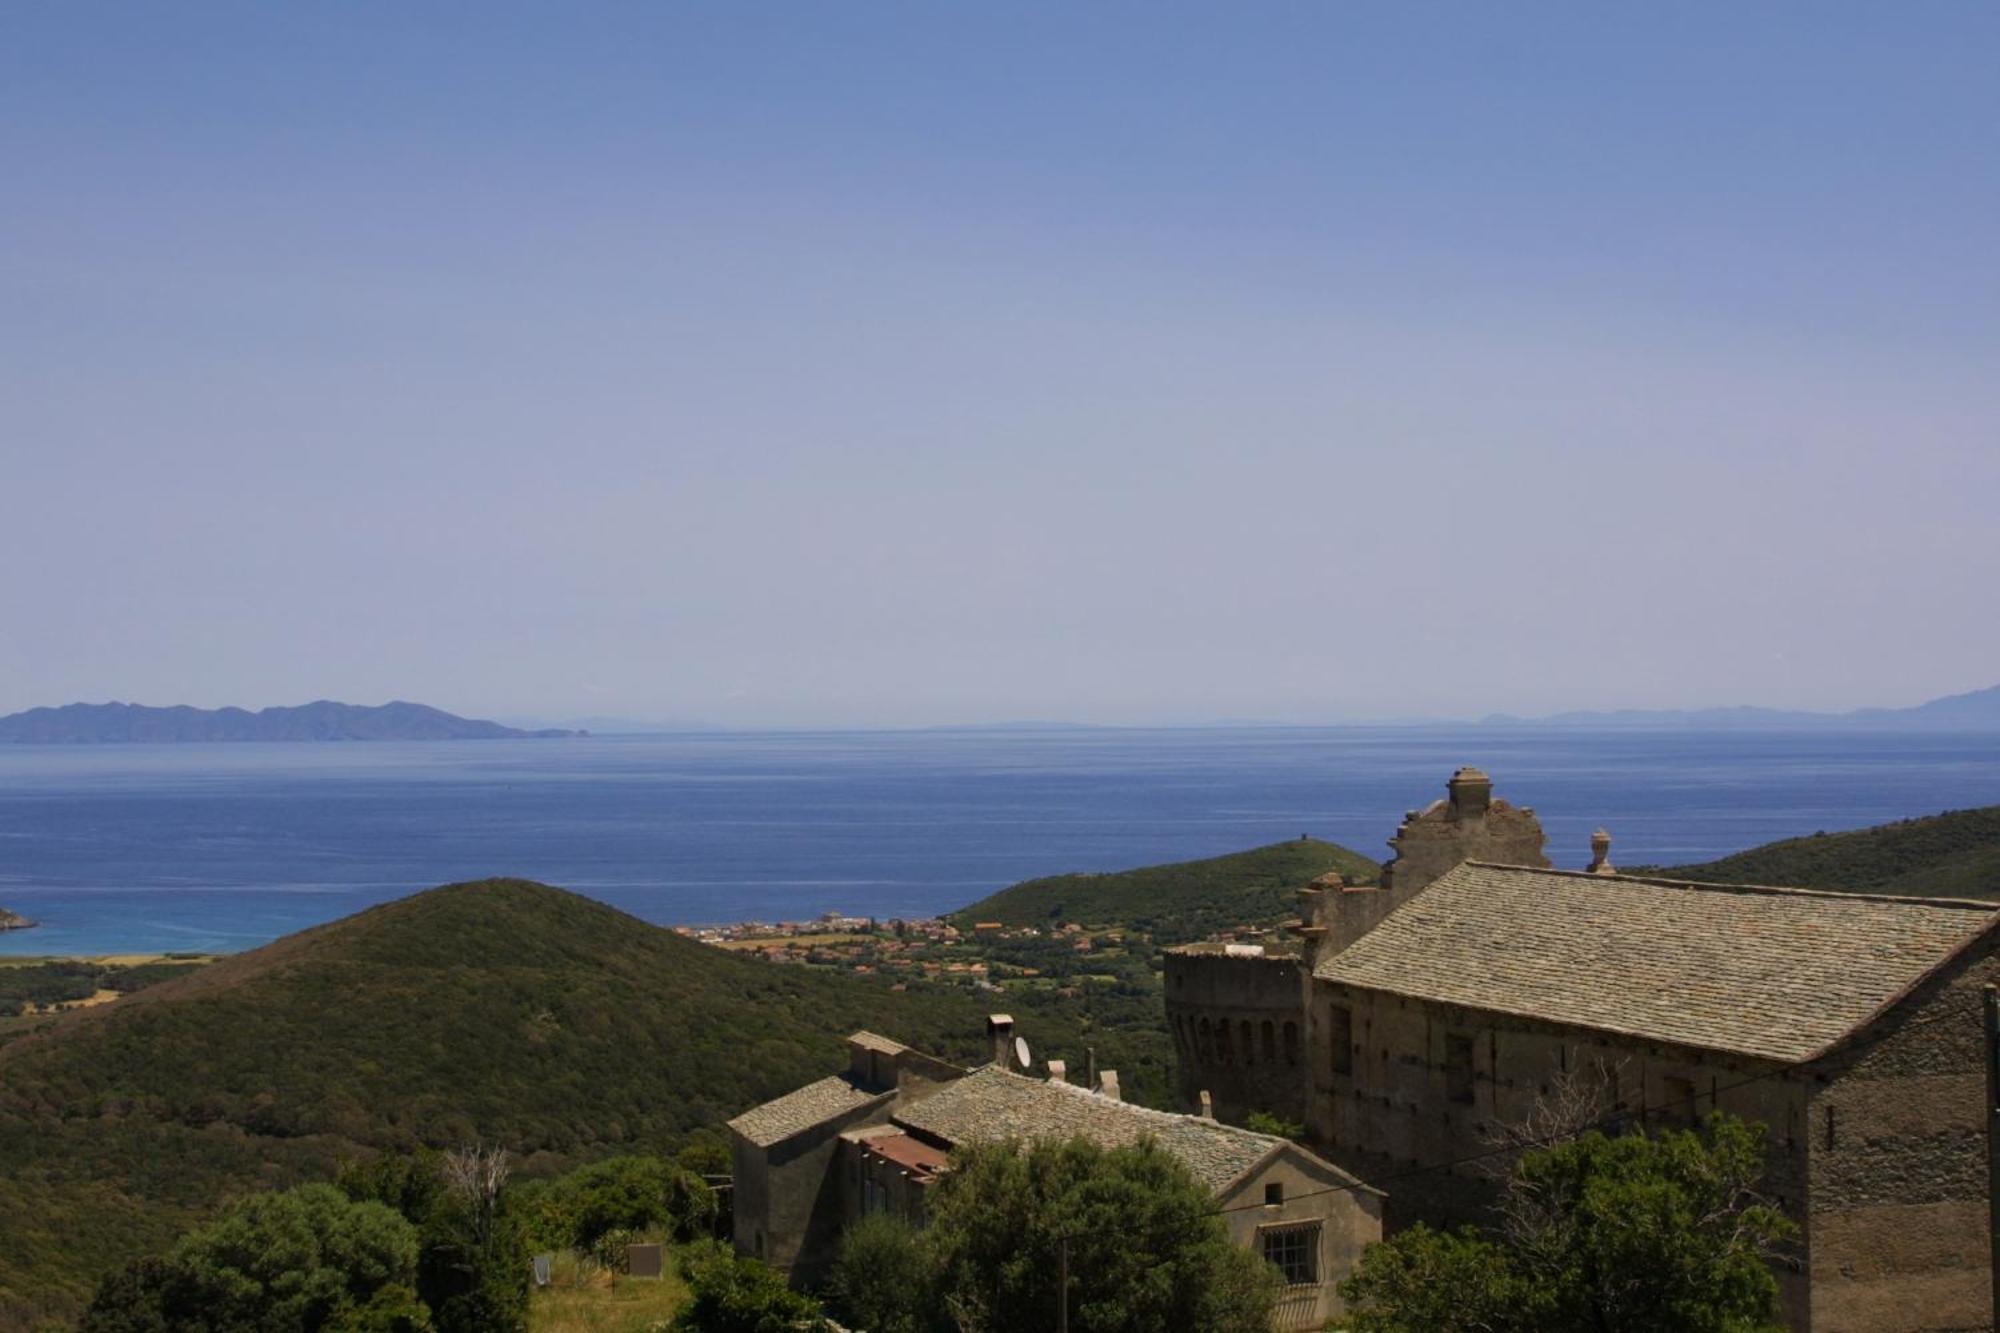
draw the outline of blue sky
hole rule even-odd
[[[0,10],[0,618],[0,709],[86,698],[217,704],[412,697],[468,712],[696,719],[754,725],[1360,717],[1750,702],[1810,708],[1905,702],[2000,681],[2000,79],[2000,10],[1993,6],[831,5],[100,6],[52,2]]]

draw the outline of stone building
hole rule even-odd
[[[1779,1272],[1789,1323],[1800,1330],[1954,1330],[1992,1327],[1980,988],[1999,979],[2000,909],[1989,903],[1683,883],[1611,872],[1606,838],[1595,839],[1591,871],[1551,871],[1524,822],[1509,833],[1514,865],[1471,856],[1449,866],[1431,842],[1412,876],[1393,865],[1379,893],[1326,882],[1304,891],[1299,995],[1308,1133],[1325,1156],[1390,1186],[1389,1228],[1418,1219],[1447,1222],[1477,1214],[1492,1184],[1477,1168],[1443,1166],[1490,1150],[1501,1127],[1522,1122],[1559,1085],[1583,1089],[1612,1123],[1689,1123],[1714,1108],[1765,1124],[1769,1156],[1765,1187],[1802,1228],[1795,1261]],[[1230,997],[1215,958],[1170,957],[1168,993]],[[1463,820],[1439,842],[1480,851],[1492,825]],[[1243,997],[1267,997],[1273,983],[1246,960],[1238,965]]]
[[[1301,1062],[1304,998],[1297,957],[1273,952],[1262,946],[1199,943],[1168,951],[1164,975],[1166,1012],[1176,1045],[1178,1093],[1184,1107],[1195,1108],[1203,1091],[1209,1093],[1218,1116],[1239,1121],[1258,1110],[1295,1122],[1306,1122],[1309,1085]],[[1397,855],[1384,869],[1381,885],[1346,885],[1336,873],[1312,882],[1318,916],[1312,928],[1326,931],[1337,947],[1360,937],[1400,903],[1458,864],[1469,859],[1547,867],[1542,829],[1533,811],[1493,797],[1491,779],[1482,770],[1461,767],[1447,783],[1447,798],[1409,812],[1389,844]]]
[[[1316,1329],[1340,1311],[1334,1285],[1350,1272],[1362,1249],[1381,1235],[1382,1196],[1339,1168],[1292,1142],[1226,1125],[1212,1118],[1149,1110],[1120,1100],[1115,1073],[1106,1073],[1095,1089],[1070,1084],[1061,1061],[1051,1061],[1039,1077],[1017,1066],[1010,1020],[998,1015],[989,1024],[995,1060],[972,1070],[956,1069],[870,1033],[850,1037],[850,1069],[748,1111],[730,1122],[735,1174],[735,1240],[739,1250],[765,1259],[805,1286],[825,1276],[845,1226],[862,1215],[885,1210],[922,1224],[930,1185],[947,1169],[952,1147],[984,1141],[1086,1138],[1108,1148],[1150,1139],[1185,1164],[1212,1195],[1236,1241],[1277,1263],[1289,1279],[1280,1307],[1279,1328]]]

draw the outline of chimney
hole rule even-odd
[[[1048,1080],[1054,1083],[1067,1083],[1067,1067],[1065,1061],[1056,1059],[1047,1060]]]
[[[1114,1101],[1122,1100],[1117,1071],[1113,1070],[1105,1070],[1100,1073],[1097,1092]]]
[[[1600,827],[1591,834],[1590,842],[1592,853],[1592,859],[1588,868],[1589,873],[1603,875],[1616,874],[1615,868],[1609,860],[1611,836],[1606,830]]]
[[[1200,1118],[1211,1120],[1215,1119],[1211,1094],[1208,1090],[1204,1089],[1199,1092],[1199,1113]]]
[[[1084,1070],[1083,1086],[1094,1090],[1097,1086],[1098,1081],[1094,1047],[1086,1047],[1086,1056]]]
[[[992,1063],[1003,1069],[1011,1068],[1013,1061],[1012,1045],[1014,1020],[1008,1014],[991,1014],[987,1020],[987,1025]]]
[[[1468,766],[1459,768],[1448,782],[1449,804],[1453,819],[1483,819],[1491,801],[1492,781],[1488,774],[1475,767]]]

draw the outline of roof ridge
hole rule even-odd
[[[1876,892],[1840,890],[1730,882],[1708,882],[1619,873],[1610,874],[1550,867],[1537,867],[1469,859],[1461,864],[1475,867],[1585,880],[1597,883],[1632,884],[1713,892],[1786,896],[1881,903],[1899,906],[1918,906],[1975,910],[1988,914],[2000,914],[2000,903],[1978,899],[1901,895]]]
[[[1066,1095],[1091,1098],[1107,1109],[1115,1108],[1143,1120],[1152,1120],[1174,1124],[1188,1124],[1206,1131],[1222,1131],[1230,1135],[1263,1142],[1282,1143],[1291,1141],[1190,1113],[1166,1111],[1107,1097],[1088,1088],[1062,1081],[1032,1077],[994,1064],[979,1067],[974,1073],[990,1072],[1034,1086],[1060,1090]]]

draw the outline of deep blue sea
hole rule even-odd
[[[2000,737],[1785,733],[1696,734],[1369,727],[1308,729],[1058,730],[718,734],[435,743],[0,746],[0,903],[44,922],[39,929],[0,933],[0,954],[237,950],[438,883],[495,875],[526,876],[574,889],[661,924],[800,918],[831,909],[884,916],[937,914],[1022,878],[1071,870],[1104,870],[1217,854],[1311,832],[1379,857],[1403,812],[1438,798],[1453,767],[1474,762],[1494,774],[1498,794],[1541,813],[1557,865],[1582,865],[1591,827],[1607,826],[1620,864],[1701,860],[1773,839],[2000,801]]]

